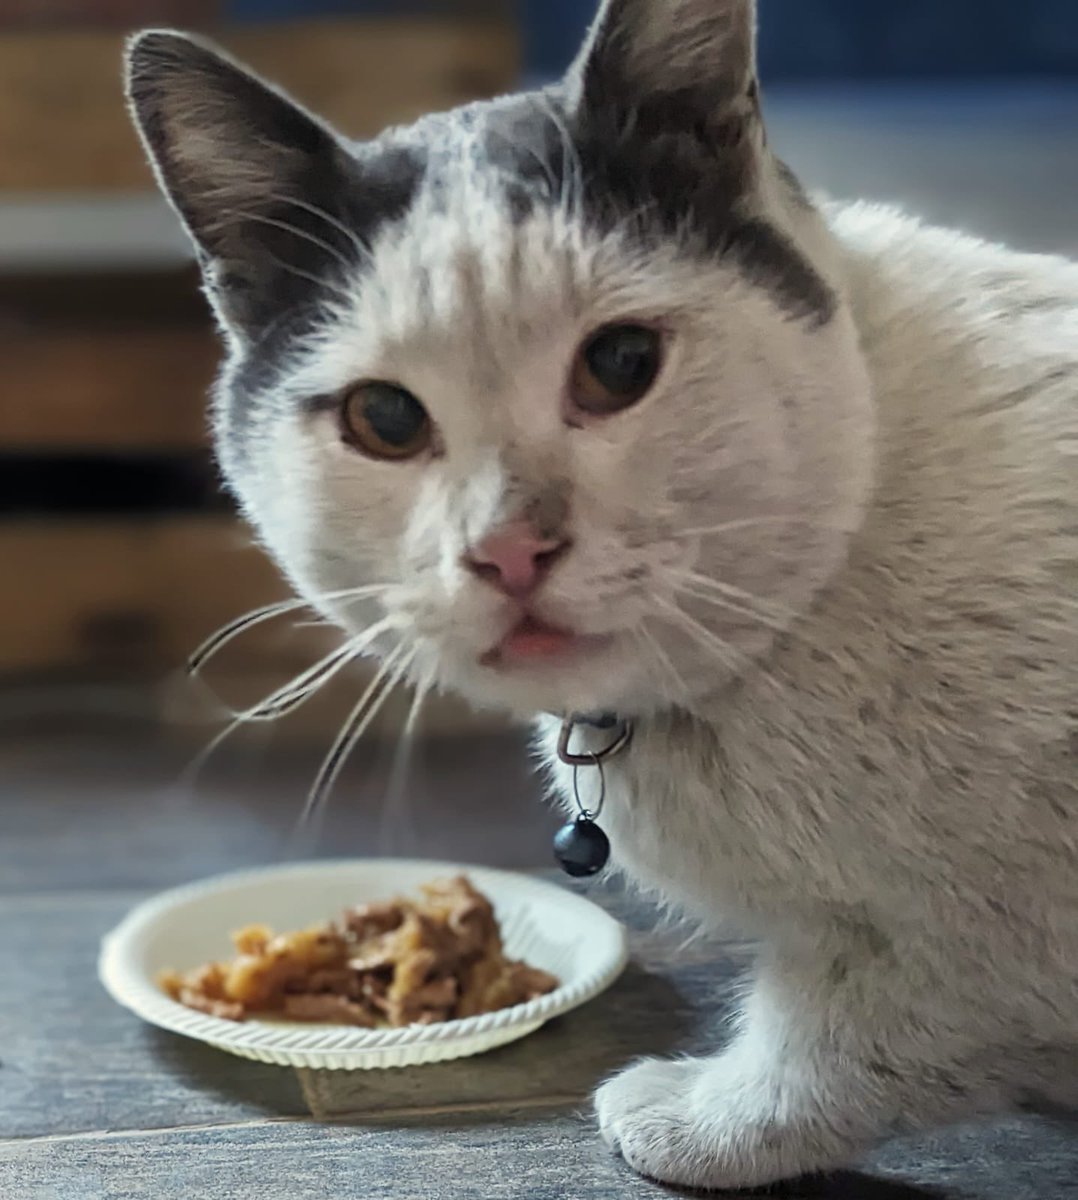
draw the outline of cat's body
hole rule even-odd
[[[878,491],[845,565],[762,665],[693,717],[665,715],[636,725],[634,753],[608,762],[604,823],[626,872],[696,919],[763,940],[760,1003],[747,1006],[753,1077],[774,1047],[786,1100],[735,1089],[735,1060],[718,1060],[710,1077],[693,1063],[646,1066],[600,1092],[600,1117],[638,1165],[664,1179],[756,1182],[843,1160],[881,1126],[905,1130],[1042,1098],[1078,1102],[1078,266],[1022,255],[919,225],[891,211],[858,207],[832,212],[876,398]],[[767,1146],[767,1123],[800,1086],[819,1110],[802,1143],[770,1156],[762,1147],[726,1146],[737,1165],[716,1168],[705,1147],[745,1136],[735,1111],[756,1122]],[[570,772],[556,759],[556,721],[544,730],[545,756],[571,809]],[[582,746],[599,750],[608,737],[578,726]],[[844,1068],[837,1098],[828,1074],[840,1059]],[[700,1133],[696,1144],[678,1136],[687,1124]]]
[[[1042,854],[1057,851],[1062,862],[1073,862],[1078,720],[1078,265],[1023,255],[922,226],[889,210],[858,206],[833,212],[874,385],[878,425],[873,447],[879,486],[845,563],[805,614],[782,635],[761,665],[684,719],[667,714],[637,724],[635,754],[615,761],[607,771],[632,774],[639,805],[618,805],[607,821],[625,827],[634,873],[685,902],[705,921],[709,912],[772,921],[810,901],[852,907],[871,902],[920,926],[935,900],[910,888],[910,879],[962,881],[955,841],[967,843],[974,871],[979,840],[1018,851],[1029,838],[1029,880],[1043,894]],[[650,862],[681,806],[716,824],[705,842],[685,837],[674,862]],[[971,920],[1015,901],[1016,877],[1008,888],[970,879]],[[730,799],[733,809],[676,800],[686,777]],[[914,860],[901,871],[902,902],[887,891],[887,866],[902,850]],[[655,828],[635,840],[630,811]],[[707,856],[700,871],[686,871],[693,846]],[[555,720],[544,739],[555,770]],[[1011,804],[998,792],[1001,774],[1011,783]],[[709,868],[716,854],[730,861],[718,872]],[[850,859],[850,843],[862,848],[861,862]],[[767,836],[773,820],[782,837]]]
[[[731,1044],[711,1060],[641,1064],[604,1085],[597,1102],[604,1133],[640,1171],[676,1183],[738,1187],[841,1164],[889,1134],[1033,1101],[1072,1102],[1078,1032],[1078,267],[922,227],[890,210],[833,206],[823,219],[766,150],[753,82],[750,0],[610,0],[564,90],[476,107],[354,151],[190,42],[153,34],[134,47],[132,101],[165,183],[199,245],[232,354],[218,391],[218,449],[233,487],[297,587],[358,637],[373,620],[387,666],[524,715],[612,709],[635,723],[632,747],[608,764],[604,822],[625,872],[698,920],[759,940],[763,949]],[[540,736],[564,796],[571,781],[553,751],[554,717]],[[375,590],[342,601],[329,593],[370,581]]]

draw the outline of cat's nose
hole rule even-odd
[[[538,587],[553,566],[569,549],[570,541],[563,537],[546,538],[541,536],[528,521],[516,521],[501,527],[490,534],[464,556],[464,562],[473,573],[508,595],[517,598],[528,595]]]

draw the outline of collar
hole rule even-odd
[[[575,713],[563,717],[557,748],[558,757],[564,764],[572,766],[595,766],[617,755],[628,747],[632,739],[633,729],[632,723],[613,712]],[[570,745],[574,731],[579,725],[609,734],[609,740],[604,748],[592,752],[574,753]]]
[[[590,713],[573,713],[566,719],[577,725],[585,725],[595,729],[605,731],[627,723],[616,712],[608,711]]]

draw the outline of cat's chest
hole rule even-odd
[[[594,813],[611,842],[613,861],[641,885],[658,890],[680,907],[701,916],[714,916],[717,910],[745,921],[789,911],[793,904],[845,905],[861,899],[839,860],[853,856],[841,835],[825,839],[808,834],[796,803],[765,770],[748,779],[719,754],[689,737],[636,736],[627,748],[598,767],[567,765],[558,758],[556,727],[544,730],[543,748],[559,800],[567,814]],[[594,730],[582,735],[580,749],[597,753],[610,739]]]

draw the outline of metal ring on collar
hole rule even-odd
[[[633,732],[632,725],[627,722],[622,724],[616,738],[606,748],[593,752],[577,754],[570,751],[570,741],[577,722],[570,719],[563,722],[558,740],[557,753],[560,760],[567,765],[576,767],[594,765],[599,761],[611,758],[625,749],[631,741]]]

